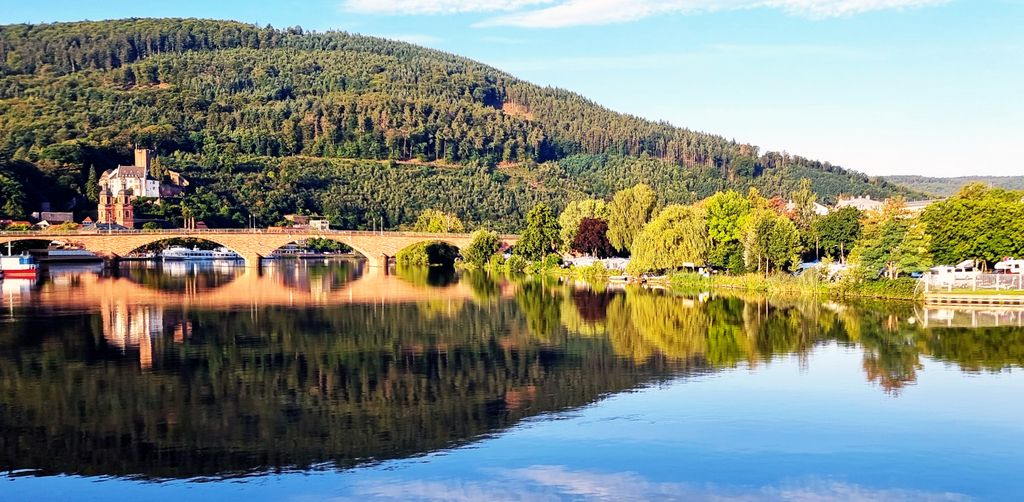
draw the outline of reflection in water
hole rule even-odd
[[[913,305],[837,305],[803,301],[707,295],[689,297],[636,289],[594,292],[546,279],[524,279],[516,284],[475,273],[456,278],[448,272],[406,270],[396,275],[373,272],[354,262],[310,265],[297,260],[256,273],[242,268],[193,267],[125,268],[113,277],[86,270],[48,276],[9,304],[0,331],[0,469],[37,469],[44,473],[186,477],[233,474],[284,468],[345,467],[420,454],[475,440],[536,415],[583,406],[606,395],[671,378],[699,375],[736,367],[757,368],[780,356],[809,357],[814,348],[828,344],[860,348],[864,378],[894,396],[916,381],[926,359],[954,364],[965,371],[999,371],[1024,365],[1024,332],[1016,327],[958,328],[920,322]]]

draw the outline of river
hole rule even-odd
[[[930,310],[911,303],[835,303],[697,292],[686,294],[618,287],[594,288],[552,280],[499,278],[433,269],[384,272],[354,261],[292,261],[265,264],[261,271],[227,264],[125,264],[115,272],[92,267],[52,267],[37,281],[4,281],[0,309],[0,499],[7,500],[518,500],[1015,500],[1024,492],[1024,315],[1019,312]]]

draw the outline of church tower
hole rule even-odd
[[[129,229],[134,228],[134,209],[132,203],[131,191],[122,190],[115,198],[114,209],[116,223]]]

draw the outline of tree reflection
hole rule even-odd
[[[514,302],[507,301],[486,310],[464,301],[448,315],[426,315],[417,304],[363,305],[334,309],[270,307],[254,311],[179,311],[173,308],[128,310],[118,321],[105,314],[68,315],[56,321],[39,318],[0,325],[0,470],[32,468],[50,472],[186,477],[288,467],[305,468],[325,462],[341,467],[372,460],[417,454],[449,446],[513,424],[527,416],[587,404],[602,395],[638,386],[667,370],[658,364],[639,367],[613,354],[597,340],[554,347],[529,334]]]
[[[916,382],[922,356],[957,364],[964,371],[993,371],[1024,366],[1024,332],[1012,326],[976,329],[958,328],[926,328],[915,322],[912,304],[867,302],[849,305],[824,304],[805,300],[717,295],[704,301],[698,296],[673,295],[636,288],[613,294],[597,294],[584,290],[568,292],[573,301],[562,303],[562,322],[566,329],[581,336],[606,338],[617,355],[639,362],[658,357],[696,362],[714,368],[732,367],[742,363],[751,367],[778,355],[806,356],[814,346],[825,343],[857,344],[863,351],[862,367],[867,379],[895,397],[907,386]],[[607,303],[604,318],[596,314],[594,306]]]
[[[410,278],[367,283],[398,287],[412,280],[425,285],[392,297],[383,294],[355,304],[258,302],[183,305],[183,295],[159,295],[137,302],[141,289],[133,283],[130,295],[113,286],[124,278],[54,281],[39,299],[0,323],[0,469],[33,468],[52,473],[185,477],[327,465],[341,467],[446,448],[510,426],[529,416],[588,404],[605,395],[671,377],[740,366],[755,367],[779,355],[805,357],[819,344],[837,343],[861,348],[866,379],[895,397],[915,382],[925,357],[954,364],[966,371],[996,371],[1024,366],[1024,332],[1015,326],[978,329],[925,327],[916,322],[913,305],[866,303],[843,305],[789,299],[719,295],[686,296],[635,288],[601,291],[576,288],[552,279],[526,278],[513,285],[484,276],[462,275],[462,289],[441,298],[428,270]],[[276,288],[319,290],[351,279],[352,269],[278,270],[233,286]],[[53,316],[57,288],[70,288],[75,297],[99,299],[92,309],[76,308]]]

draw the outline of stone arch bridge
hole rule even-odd
[[[128,255],[142,247],[163,240],[179,238],[193,238],[202,239],[228,248],[240,254],[248,266],[258,267],[260,258],[269,256],[271,252],[288,244],[311,238],[324,238],[343,243],[364,256],[372,267],[382,267],[403,248],[422,242],[444,242],[461,249],[467,247],[471,240],[471,234],[333,230],[301,229],[188,229],[103,231],[35,232],[0,232],[0,245],[10,242],[32,240],[58,241],[91,251],[108,260],[115,260]],[[514,235],[505,235],[500,237],[504,246],[514,245],[519,237]]]

